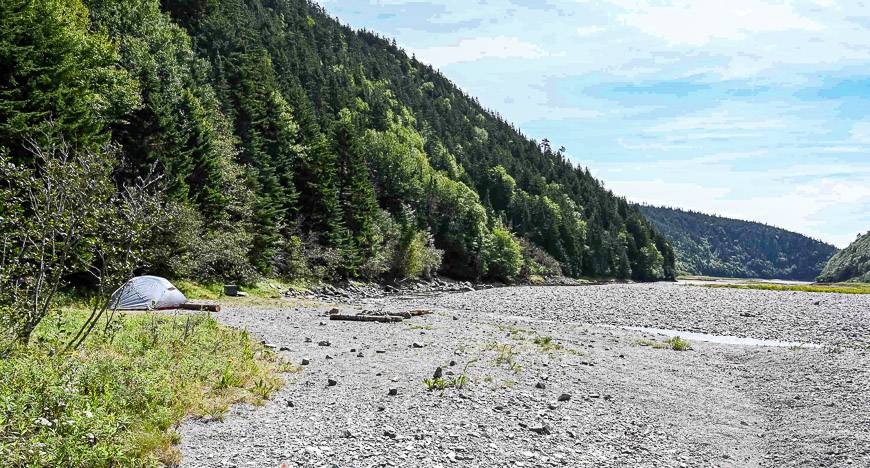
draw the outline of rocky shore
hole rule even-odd
[[[230,325],[243,327],[276,347],[292,361],[304,364],[302,372],[287,374],[287,385],[263,407],[233,407],[222,421],[190,420],[180,429],[184,466],[664,466],[870,466],[870,296],[702,288],[668,283],[572,287],[515,287],[468,291],[460,283],[454,292],[349,292],[347,301],[327,290],[322,307],[291,299],[281,308],[227,308],[216,317]],[[751,346],[692,340],[690,351],[675,351],[663,335],[620,328],[631,325],[815,344],[820,346]],[[432,314],[416,315],[395,323],[330,321],[325,315],[335,307],[342,312],[430,310]]]

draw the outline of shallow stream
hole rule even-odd
[[[723,344],[753,346],[819,348],[817,344],[809,343],[742,337],[727,335],[717,335],[702,333],[650,327],[626,326],[620,326],[621,329],[664,335],[670,337],[678,336],[685,339],[690,340],[710,342]]]

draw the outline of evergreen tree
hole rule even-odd
[[[363,149],[358,138],[359,129],[352,112],[344,108],[339,114],[339,119],[334,125],[331,137],[334,152],[337,157],[339,188],[339,197],[344,215],[344,222],[352,238],[348,247],[349,271],[355,274],[365,258],[374,254],[374,249],[378,248],[375,237],[375,219],[379,210]]]
[[[117,66],[118,54],[116,46],[102,32],[95,32],[91,25],[88,9],[78,0],[4,0],[0,5],[0,148],[6,147],[18,161],[23,161],[27,153],[23,151],[25,137],[35,137],[49,133],[48,137],[61,137],[74,147],[96,149],[108,141],[107,124],[140,105],[135,83],[124,69]]]

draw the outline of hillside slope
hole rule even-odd
[[[823,282],[858,281],[870,283],[870,230],[865,234],[858,237],[855,241],[832,257],[827,263],[818,277],[818,281]]]
[[[122,156],[114,175],[119,184],[157,168],[167,183],[168,228],[150,240],[150,272],[172,277],[245,281],[261,275],[374,278],[424,275],[435,269],[456,277],[509,279],[523,275],[559,273],[570,275],[652,280],[674,277],[673,250],[632,205],[608,191],[584,169],[570,164],[563,152],[531,140],[453,85],[447,78],[375,34],[348,29],[308,0],[13,0],[2,5],[0,46],[3,73],[0,78],[0,153],[8,153],[15,162],[33,163],[23,142],[37,134],[47,145],[62,138],[79,148],[101,151],[110,141]]]
[[[639,209],[673,245],[677,259],[677,270],[682,274],[748,278],[773,278],[812,281],[836,251],[835,247],[799,234],[763,224],[671,208],[640,205]]]

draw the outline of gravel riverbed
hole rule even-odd
[[[286,306],[267,308],[227,308],[215,316],[226,324],[244,328],[269,343],[295,363],[307,362],[301,372],[286,374],[287,385],[263,406],[236,405],[221,421],[189,420],[180,428],[184,466],[566,466],[870,466],[870,296],[704,288],[670,283],[567,287],[517,287],[415,297],[389,297],[334,304],[288,301]],[[692,340],[692,350],[682,352],[639,345],[642,339],[662,340],[667,337],[619,327],[637,326],[815,344],[821,346],[747,346]],[[323,314],[334,306],[346,311],[431,309],[434,313],[395,323],[329,321]],[[464,387],[429,390],[423,382],[440,368],[444,382],[467,376]]]

